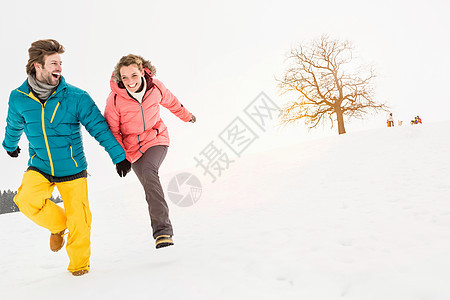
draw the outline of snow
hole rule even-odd
[[[179,171],[197,173],[204,186],[200,200],[190,207],[178,207],[168,200],[175,232],[175,246],[156,250],[151,235],[149,219],[142,189],[137,179],[128,184],[108,186],[90,193],[91,210],[93,214],[91,272],[81,277],[73,277],[66,269],[69,260],[64,250],[53,254],[48,247],[49,232],[35,225],[20,213],[0,215],[0,299],[152,299],[359,299],[450,299],[450,161],[447,156],[450,151],[450,121],[437,123],[377,129],[301,143],[293,147],[276,149],[239,158],[213,183],[197,169]],[[160,174],[167,195],[166,187],[175,174]]]

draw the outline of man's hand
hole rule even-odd
[[[116,168],[117,172],[121,178],[126,176],[129,171],[130,173],[131,167],[131,163],[126,159],[124,159],[124,160],[116,164]]]
[[[19,154],[21,149],[19,148],[21,147],[17,147],[16,150],[12,151],[7,151],[7,154],[12,157],[15,158],[17,158]]]

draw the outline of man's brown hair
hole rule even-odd
[[[64,47],[55,40],[51,39],[43,39],[45,40],[40,40],[33,42],[28,50],[29,58],[28,62],[26,66],[26,70],[27,74],[36,74],[36,72],[34,64],[37,63],[44,65],[45,60],[45,56],[51,55],[56,53],[61,54],[65,51]]]
[[[150,61],[146,60],[142,57],[138,55],[130,54],[122,57],[117,64],[114,69],[113,76],[114,81],[117,83],[121,82],[120,69],[120,68],[124,66],[128,66],[132,64],[136,64],[137,65],[139,70],[141,71],[145,68],[149,69],[152,75],[155,75],[156,71],[156,68],[152,65]]]

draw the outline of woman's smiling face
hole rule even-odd
[[[120,69],[120,75],[121,79],[127,90],[131,92],[135,92],[139,90],[142,84],[142,78],[144,75],[144,70],[140,71],[137,64],[132,64],[128,66],[122,66]]]

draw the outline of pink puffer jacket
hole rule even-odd
[[[186,122],[191,120],[192,115],[179,101],[163,84],[162,82],[152,77],[150,70],[145,69],[145,79],[147,83],[147,90],[143,98],[142,104],[129,95],[122,83],[117,84],[112,77],[110,82],[111,92],[107,99],[104,116],[112,133],[125,150],[127,155],[127,159],[132,163],[138,160],[146,150],[155,145],[169,145],[168,129],[160,117],[160,104],[165,107],[182,120]]]

